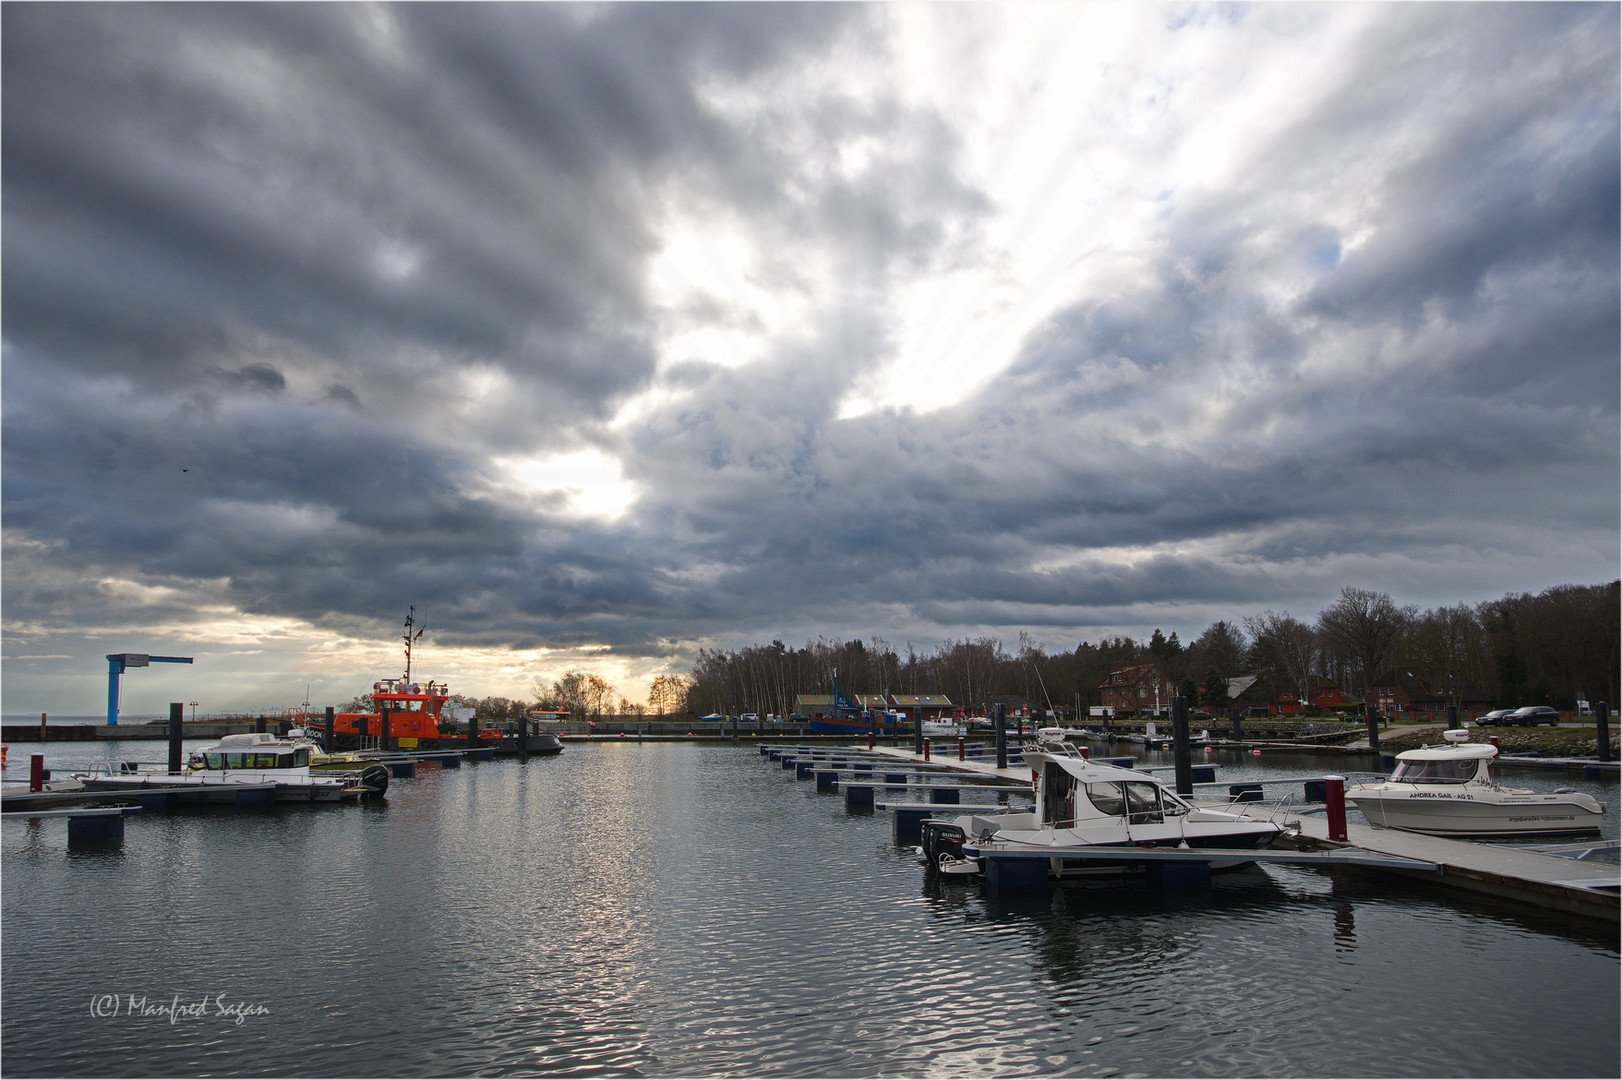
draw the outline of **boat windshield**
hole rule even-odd
[[[1429,784],[1461,784],[1472,780],[1476,775],[1479,759],[1461,759],[1452,760],[1400,761],[1391,778],[1394,782]]]

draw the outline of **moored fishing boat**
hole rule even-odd
[[[983,871],[979,854],[1002,851],[1039,852],[1050,856],[1050,872],[1056,876],[1118,875],[1142,866],[1130,857],[1134,849],[1149,847],[1234,850],[1234,857],[1209,860],[1215,870],[1246,864],[1243,851],[1265,847],[1286,830],[1284,823],[1189,803],[1154,775],[1086,759],[1057,729],[1044,729],[1035,747],[1022,753],[1035,775],[1036,802],[1032,810],[1000,814],[971,814],[923,822],[923,849],[931,865],[947,874],[974,874]],[[1066,854],[1081,851],[1095,853],[1100,848],[1119,848],[1122,859],[1065,860]]]
[[[158,769],[144,769],[127,762],[103,762],[75,775],[87,790],[137,793],[162,790],[185,802],[234,803],[243,788],[269,785],[274,802],[334,802],[384,796],[390,777],[386,767],[375,764],[349,772],[313,773],[310,767],[312,747],[306,742],[283,739],[267,733],[246,733],[225,736],[217,744],[191,751],[186,768],[180,774]]]
[[[1567,789],[1544,793],[1500,785],[1491,769],[1499,751],[1494,745],[1469,742],[1469,730],[1456,729],[1443,732],[1446,743],[1398,753],[1394,774],[1380,782],[1355,785],[1345,795],[1373,826],[1450,837],[1505,837],[1548,834],[1576,834],[1599,831],[1607,805],[1587,794]]]

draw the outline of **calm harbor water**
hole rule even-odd
[[[181,813],[131,821],[116,852],[68,851],[60,819],[3,825],[3,1065],[6,1076],[1423,1076],[1617,1076],[1619,1067],[1616,928],[1441,892],[1388,877],[1269,866],[1220,876],[1210,893],[1170,897],[1141,888],[1061,888],[1035,897],[1003,898],[927,876],[913,851],[894,845],[886,815],[857,815],[744,746],[630,743],[570,747],[559,757],[422,768],[379,805]],[[164,744],[44,746],[53,769],[106,756],[161,761]]]

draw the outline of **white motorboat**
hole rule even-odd
[[[1176,794],[1164,780],[1146,773],[1089,760],[1055,729],[1043,729],[1036,745],[1022,754],[1035,775],[1035,806],[1032,810],[997,814],[972,814],[923,822],[923,849],[931,865],[948,874],[969,874],[982,872],[977,852],[1040,851],[1050,854],[1049,871],[1060,876],[1121,873],[1135,865],[1128,852],[1138,847],[1235,849],[1235,858],[1210,860],[1215,870],[1247,863],[1241,852],[1265,847],[1286,828],[1287,823],[1250,817],[1238,812],[1197,805]],[[1066,865],[1065,852],[1102,847],[1123,848],[1121,862],[1073,859]]]
[[[1607,805],[1589,795],[1569,789],[1541,792],[1502,786],[1493,775],[1492,766],[1499,749],[1489,744],[1468,742],[1469,731],[1458,729],[1443,732],[1446,743],[1398,753],[1394,774],[1382,782],[1355,785],[1346,791],[1346,797],[1374,826],[1444,836],[1487,837],[1598,832]]]
[[[158,769],[143,769],[129,762],[104,762],[74,776],[89,790],[130,792],[164,790],[187,802],[234,803],[243,786],[272,785],[272,798],[278,802],[332,802],[384,795],[390,777],[387,767],[374,763],[354,772],[314,772],[310,768],[313,747],[308,742],[280,739],[270,733],[247,733],[224,736],[217,744],[191,751],[186,769],[177,775]]]

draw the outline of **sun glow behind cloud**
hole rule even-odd
[[[541,456],[493,458],[491,463],[502,473],[498,486],[523,495],[561,501],[566,513],[612,521],[622,516],[637,499],[638,487],[624,478],[620,461],[598,449],[584,449],[568,453]]]

